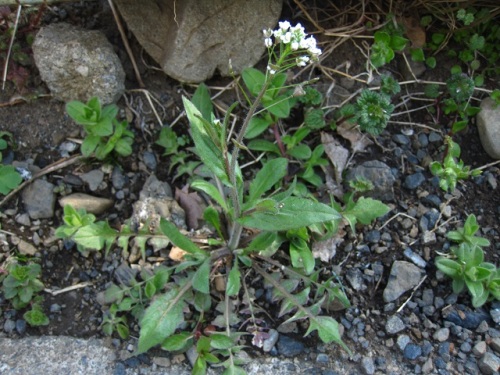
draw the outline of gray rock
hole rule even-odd
[[[99,186],[102,182],[104,177],[104,173],[100,170],[93,170],[91,171],[81,175],[80,178],[88,185],[90,190],[92,191],[96,191],[99,187]]]
[[[472,350],[474,355],[479,356],[481,356],[485,354],[487,350],[487,345],[485,341],[481,341],[477,343],[476,343],[473,348]]]
[[[7,333],[12,333],[16,327],[16,323],[15,321],[10,319],[6,319],[4,323],[4,325],[3,330]],[[0,363],[1,364],[1,361]],[[1,366],[0,367],[1,369]]]
[[[500,338],[498,337],[494,338],[492,338],[490,342],[490,346],[496,353],[500,353]]]
[[[479,360],[478,364],[480,369],[483,374],[493,374],[499,370],[500,366],[500,358],[494,354],[490,352],[486,352],[480,360]]]
[[[426,70],[426,66],[424,62],[418,61],[414,61],[411,57],[409,53],[405,53],[406,55],[406,59],[400,59],[400,68],[405,80],[412,80],[419,77],[423,75]]]
[[[369,375],[371,375],[375,373],[375,366],[374,361],[372,357],[364,356],[361,361],[361,366],[364,374]]]
[[[156,176],[152,175],[151,174],[145,182],[143,187],[140,193],[140,199],[144,199],[149,197],[156,198],[162,198],[166,197],[173,198],[172,190],[169,184],[165,182],[158,180]]]
[[[124,90],[125,75],[119,59],[115,53],[112,46],[101,32],[84,30],[72,25],[61,23],[54,23],[40,29],[33,44],[33,50],[35,62],[42,78],[49,88],[53,96],[62,101],[78,100],[85,101],[96,95],[104,104],[115,102],[119,99]]]
[[[113,206],[113,200],[107,198],[95,197],[87,194],[81,193],[74,193],[59,199],[59,203],[63,208],[65,205],[69,205],[76,209],[84,209],[88,212],[96,215],[100,215]]]
[[[433,338],[438,341],[441,342],[448,340],[450,333],[450,329],[445,327],[438,330],[433,334]]]
[[[420,186],[425,180],[425,177],[423,173],[419,172],[418,172],[411,175],[408,175],[405,179],[404,183],[403,184],[404,187],[410,190],[413,190]]]
[[[392,335],[397,333],[405,329],[406,328],[404,323],[399,316],[396,315],[392,315],[387,321],[385,327],[386,333]]]
[[[294,357],[303,353],[305,347],[303,343],[292,338],[284,335],[280,335],[277,347],[280,354],[286,357]]]
[[[405,348],[403,352],[403,354],[406,359],[413,360],[417,358],[422,354],[422,350],[420,346],[412,343],[409,343]]]
[[[111,181],[114,188],[118,190],[123,189],[125,185],[128,181],[128,177],[126,177],[118,166],[115,166],[111,175]]]
[[[481,110],[476,116],[477,122],[477,127],[482,145],[487,154],[494,159],[500,159],[500,106],[496,105],[493,99],[488,97],[482,101],[480,106]]]
[[[147,168],[152,171],[155,171],[157,166],[157,161],[154,153],[153,153],[149,151],[145,151],[142,156],[143,157],[143,161]]]
[[[427,264],[427,263],[421,256],[416,253],[410,248],[406,248],[403,253],[406,258],[408,259],[416,265],[421,268],[425,268]]]
[[[15,220],[18,224],[22,225],[29,226],[31,225],[31,221],[28,214],[26,213],[21,213],[23,214],[16,215]]]
[[[35,255],[37,251],[36,247],[29,243],[23,240],[20,240],[19,244],[17,246],[18,249],[21,254],[29,256],[33,256]]]
[[[389,281],[383,293],[384,302],[391,302],[395,300],[407,291],[418,285],[419,282],[422,276],[422,270],[418,267],[406,261],[395,261],[392,266]]]
[[[269,352],[272,350],[279,338],[279,332],[273,329],[269,330],[269,337],[263,341],[263,345],[262,348],[264,352]]]
[[[22,196],[24,207],[31,219],[53,218],[56,198],[53,190],[55,186],[51,183],[45,180],[37,179],[23,191]]]
[[[396,342],[398,346],[401,351],[404,351],[405,347],[411,342],[411,340],[409,336],[405,334],[401,335],[399,335]]]
[[[361,270],[358,268],[353,268],[348,270],[346,274],[346,278],[347,280],[354,290],[358,291],[366,289],[366,287],[363,282],[363,276]]]
[[[393,186],[396,180],[389,166],[381,161],[375,160],[370,160],[348,171],[346,177],[346,181],[354,180],[357,177],[362,177],[372,182],[374,186],[373,190],[367,193],[370,197],[384,201],[394,201],[394,195]]]
[[[428,245],[436,243],[436,236],[435,232],[427,231],[422,235],[422,242],[424,245]]]
[[[259,0],[249,2],[245,0],[210,0],[204,1],[192,0],[182,1],[166,0],[143,2],[132,0],[116,0],[116,4],[130,29],[144,48],[169,76],[181,81],[192,82],[201,82],[211,77],[217,69],[224,76],[230,75],[229,59],[235,74],[239,74],[243,68],[254,65],[261,57],[265,49],[262,32],[263,29],[274,27],[281,12],[282,0]],[[146,28],[143,20],[148,20]]]

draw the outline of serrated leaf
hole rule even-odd
[[[268,231],[283,231],[295,229],[317,223],[341,219],[339,213],[331,207],[324,204],[307,199],[294,197],[289,197],[277,203],[277,212],[255,212],[248,216],[242,217],[239,221],[243,226]]]
[[[163,342],[168,337],[172,335],[177,327],[184,321],[183,312],[184,303],[181,299],[182,297],[177,290],[170,290],[156,299],[145,311],[144,315],[140,323],[141,328],[137,351],[139,353],[144,353],[152,347]]]
[[[248,201],[253,201],[259,198],[266,192],[274,186],[274,185],[287,175],[288,160],[284,158],[278,158],[266,162],[263,167],[263,168],[259,170],[250,184]]]
[[[211,261],[208,257],[199,267],[195,273],[192,280],[193,288],[194,289],[202,293],[207,294],[209,293],[210,287],[209,277],[210,273],[210,269]]]
[[[297,302],[302,306],[306,305],[309,299],[310,287],[304,289],[298,293],[293,295],[294,299],[283,298],[279,313],[278,312],[278,317],[282,317],[284,315],[293,312],[297,307]]]

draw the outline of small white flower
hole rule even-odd
[[[281,41],[285,44],[289,44],[291,42],[292,34],[290,32],[286,32],[285,34],[280,37]]]
[[[270,75],[272,75],[276,74],[276,70],[274,69],[269,65],[268,64],[267,69]]]
[[[270,38],[265,38],[264,43],[267,48],[268,48],[272,47],[273,43],[272,39]]]
[[[301,67],[306,66],[306,65],[310,60],[311,59],[307,56],[301,56],[297,58],[296,57],[296,62],[297,66]]]
[[[279,22],[279,28],[284,32],[288,31],[291,25],[290,24],[288,21],[281,21],[283,22]]]
[[[300,46],[299,42],[295,41],[293,41],[292,40],[291,45],[292,50],[296,51],[297,50],[298,50]]]
[[[273,31],[269,28],[267,29],[263,29],[263,33],[265,38],[269,38],[273,35]]]

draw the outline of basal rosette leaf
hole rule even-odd
[[[173,289],[158,297],[146,310],[140,324],[141,327],[137,351],[139,353],[143,353],[156,345],[161,344],[166,339],[174,333],[176,328],[184,321],[183,310],[185,303],[182,295],[179,290]]]

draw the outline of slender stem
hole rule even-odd
[[[241,207],[238,195],[238,191],[236,171],[236,165],[240,149],[238,145],[242,144],[246,130],[269,85],[269,81],[267,79],[258,95],[249,110],[241,128],[237,136],[231,157],[229,175],[232,187],[231,188],[231,196],[233,207],[233,221],[228,246],[230,250],[234,250],[237,248],[243,228],[237,221],[241,213]]]

